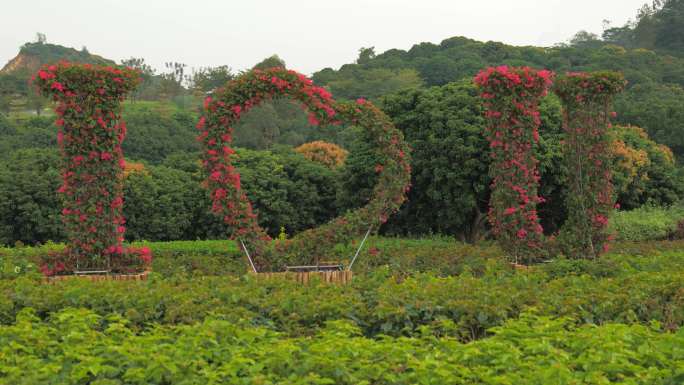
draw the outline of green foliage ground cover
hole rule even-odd
[[[187,251],[191,243],[150,243],[160,270],[146,282],[88,282],[79,280],[52,285],[42,284],[37,274],[23,273],[24,265],[15,273],[9,260],[31,259],[38,251],[34,248],[0,251],[6,271],[0,283],[0,323],[12,324],[23,309],[32,308],[44,320],[68,307],[87,308],[103,316],[113,313],[124,315],[132,327],[140,330],[148,328],[150,323],[173,324],[193,324],[211,317],[263,326],[293,336],[308,335],[323,327],[326,322],[343,319],[355,323],[366,336],[377,336],[381,334],[414,336],[425,326],[437,327],[445,319],[454,323],[448,334],[466,341],[487,336],[486,330],[518,316],[532,306],[545,316],[568,316],[580,323],[601,324],[613,322],[646,324],[657,319],[668,330],[678,329],[684,322],[684,246],[681,242],[663,242],[651,244],[621,244],[615,252],[598,261],[581,261],[559,260],[536,266],[532,271],[516,272],[498,258],[500,252],[493,246],[469,246],[442,239],[417,241],[371,240],[372,247],[361,258],[367,264],[355,266],[357,273],[353,284],[341,287],[318,284],[304,286],[288,281],[261,281],[246,273],[246,264],[228,242],[199,242],[197,255]],[[232,257],[225,251],[233,249]]]
[[[265,328],[213,318],[191,325],[155,326],[141,333],[131,328],[126,319],[118,315],[100,316],[86,309],[66,309],[56,313],[45,323],[28,308],[18,316],[15,325],[0,327],[0,380],[15,384],[223,384],[557,384],[681,384],[684,379],[684,331],[665,334],[656,322],[648,326],[611,324],[599,326],[587,325],[578,326],[568,318],[554,319],[528,314],[491,330],[493,337],[465,344],[443,332],[437,337],[431,328],[422,328],[422,334],[412,337],[364,337],[358,327],[347,321],[331,321],[311,336],[289,337]],[[448,330],[453,324],[446,321],[441,324]]]
[[[477,276],[482,275],[490,264],[499,267],[505,266],[505,262],[501,261],[502,252],[494,242],[481,242],[477,244],[469,244],[447,237],[436,236],[429,238],[418,238],[370,237],[362,249],[352,269],[358,273],[369,273],[381,268],[387,268],[396,276],[406,277],[418,273],[430,273],[441,277],[470,272]],[[208,276],[231,274],[243,275],[248,269],[247,259],[232,240],[201,240],[193,241],[149,242],[143,241],[130,243],[135,247],[148,246],[155,257],[152,270],[156,274],[166,278],[181,274]],[[676,255],[684,254],[684,240],[651,240],[646,241],[620,241],[613,244],[607,257],[597,261],[576,261],[557,259],[553,263],[540,265],[545,272],[551,267],[573,265],[585,271],[599,271],[607,269],[619,261],[624,266],[638,262],[655,264],[660,267],[664,262],[677,264],[681,259]],[[41,256],[52,251],[64,250],[64,244],[48,243],[40,246],[0,247],[0,279],[9,279],[38,273],[35,263]],[[330,259],[349,264],[358,247],[358,240],[346,246],[340,246],[331,251]]]
[[[636,241],[655,240],[659,240],[681,236],[680,232],[684,229],[679,229],[678,224],[684,220],[684,208],[680,207],[675,207],[663,208],[646,205],[637,209],[628,211],[617,212],[611,219],[610,228],[615,233],[618,240]]]
[[[478,272],[484,271],[484,263],[489,259],[501,254],[496,246],[487,244],[471,245],[455,241],[447,237],[437,237],[421,239],[371,237],[364,246],[354,266],[355,272],[367,272],[385,265],[398,275],[406,275],[417,272],[433,272],[440,275],[450,275],[462,272],[465,267]],[[183,274],[210,276],[235,273],[242,274],[246,272],[248,267],[245,256],[237,247],[235,241],[223,240],[201,240],[203,241],[133,242],[132,247],[148,246],[154,255],[153,271],[164,277]],[[0,256],[6,265],[0,272],[0,278],[14,278],[29,273],[37,273],[35,264],[40,256],[50,252],[63,250],[64,244],[48,243],[44,245],[34,247],[28,246],[7,248],[0,248]],[[339,247],[332,251],[330,258],[348,264],[358,247],[358,240],[349,245]],[[30,268],[25,267],[32,264]]]
[[[490,244],[469,245],[447,238],[417,239],[371,238],[354,268],[356,275],[351,285],[338,286],[315,282],[307,286],[284,280],[263,281],[245,273],[247,265],[232,241],[146,242],[156,256],[154,270],[148,281],[110,282],[69,281],[53,285],[43,284],[32,263],[39,254],[64,247],[60,245],[0,249],[0,383],[111,384],[228,383],[360,383],[605,384],[679,384],[682,380],[684,305],[684,241],[617,242],[612,253],[596,261],[559,259],[518,272],[502,261],[500,249]],[[335,250],[341,256],[351,256],[354,246]]]

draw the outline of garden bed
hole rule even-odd
[[[146,280],[150,271],[145,271],[140,273],[134,274],[85,274],[63,275],[52,276],[44,278],[43,282],[51,284],[62,281],[74,279],[82,279],[90,281],[137,281]]]

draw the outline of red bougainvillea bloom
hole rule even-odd
[[[535,207],[544,200],[537,195],[539,180],[536,160],[533,154],[533,148],[539,140],[538,128],[540,124],[538,107],[540,98],[546,94],[555,74],[547,70],[538,71],[527,67],[515,67],[501,66],[487,68],[476,75],[474,81],[480,90],[485,108],[485,116],[488,120],[487,137],[490,143],[492,162],[490,169],[492,180],[492,192],[490,202],[489,218],[494,233],[503,249],[518,261],[520,257],[528,261],[539,257],[543,240],[543,233]]]
[[[563,108],[565,139],[563,143],[563,155],[567,170],[567,193],[566,204],[568,216],[559,236],[559,240],[565,254],[575,258],[596,258],[607,249],[612,236],[608,232],[609,217],[615,206],[615,198],[611,181],[609,116],[617,116],[610,109],[614,96],[624,89],[626,83],[622,74],[611,72],[598,72],[594,73],[568,73],[554,84],[554,91],[561,100]]]
[[[53,82],[51,85],[51,89],[56,90],[60,92],[63,92],[64,90],[64,88],[62,84],[58,82]]]
[[[58,191],[64,195],[63,220],[68,241],[66,251],[44,255],[41,270],[46,275],[72,272],[76,270],[106,270],[122,272],[144,268],[144,262],[129,260],[129,254],[136,254],[136,249],[125,250],[121,245],[125,230],[122,212],[122,171],[125,164],[121,147],[127,129],[121,118],[121,103],[140,81],[138,71],[126,68],[61,63],[42,67],[33,79],[34,84],[45,96],[51,96],[56,103],[57,118],[55,123],[58,128],[57,138],[66,167],[62,172],[63,181]]]
[[[518,239],[524,240],[527,236],[527,231],[524,229],[519,229],[516,234]]]
[[[348,242],[355,237],[362,236],[370,226],[375,230],[404,203],[410,180],[409,150],[400,131],[395,128],[387,116],[369,102],[360,99],[355,103],[336,102],[326,89],[313,85],[312,81],[302,74],[282,68],[273,68],[265,70],[253,70],[236,78],[204,101],[204,113],[197,125],[201,132],[198,138],[203,147],[202,163],[207,172],[206,185],[209,189],[212,202],[211,210],[222,218],[232,228],[232,237],[240,241],[237,246],[241,249],[243,241],[259,269],[278,269],[284,264],[296,259],[298,263],[309,263],[327,255],[335,244]],[[231,147],[233,128],[243,114],[264,101],[276,97],[288,97],[302,104],[308,115],[309,122],[314,125],[339,124],[343,120],[366,130],[372,146],[381,156],[383,163],[376,166],[379,181],[373,192],[373,196],[366,206],[320,227],[303,232],[291,239],[277,242],[273,248],[270,238],[258,224],[257,216],[240,184],[240,177],[233,165],[235,154]]]
[[[205,117],[201,117],[198,122],[196,126],[197,129],[202,129],[204,128],[206,123],[206,119]]]
[[[514,207],[510,207],[512,208],[507,208],[504,212],[505,215],[511,215],[513,214],[518,210]]]

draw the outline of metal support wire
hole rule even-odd
[[[254,273],[258,273],[247,249],[242,239],[240,239],[240,242],[245,253],[252,268]]]
[[[370,234],[372,229],[372,225],[371,225],[365,235],[350,264],[347,269],[347,270],[351,270],[351,269],[361,250],[366,240]]]

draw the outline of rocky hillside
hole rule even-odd
[[[57,62],[62,60],[72,62],[98,64],[115,64],[114,61],[109,60],[97,55],[90,54],[86,49],[78,50],[59,45],[44,43],[26,43],[21,48],[17,56],[9,61],[0,71],[0,75],[28,76],[36,72],[40,66],[44,64]]]

